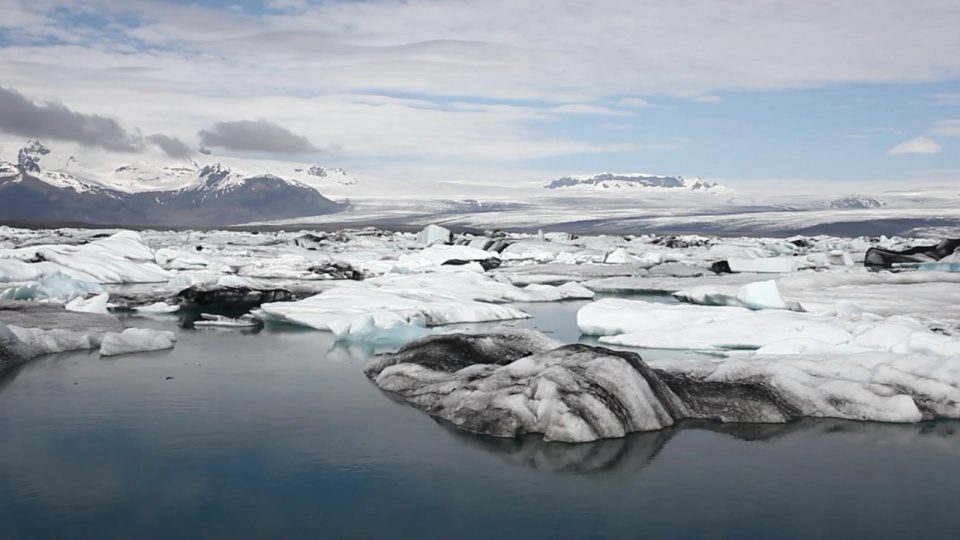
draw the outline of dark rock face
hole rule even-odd
[[[935,262],[951,255],[960,248],[960,239],[945,239],[934,246],[919,246],[898,252],[876,248],[870,248],[865,255],[864,265],[868,267],[889,267],[897,263],[912,263]]]
[[[200,305],[227,304],[241,304],[257,306],[264,303],[290,301],[295,300],[295,295],[290,291],[283,289],[275,289],[257,290],[244,287],[205,287],[201,285],[196,285],[178,292],[177,299],[183,303]]]
[[[13,220],[95,223],[147,223],[145,216],[128,200],[128,195],[108,190],[98,189],[83,192],[55,187],[30,176],[24,176],[17,182],[18,177],[10,177],[0,178],[0,217]]]
[[[498,268],[501,264],[501,259],[494,257],[475,261],[468,260],[452,259],[442,263],[443,266],[463,266],[475,262],[479,263],[484,270],[487,271]]]
[[[153,211],[153,221],[159,223],[172,223],[195,226],[242,223],[268,219],[284,219],[332,213],[342,209],[341,205],[324,197],[313,188],[289,183],[277,177],[268,175],[245,179],[242,183],[228,189],[208,189],[222,180],[223,171],[212,171],[207,180],[207,185],[171,192],[163,192],[157,207],[151,207],[150,201],[157,198],[158,192],[139,193],[130,196],[135,205]]]

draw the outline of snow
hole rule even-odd
[[[100,355],[104,357],[141,352],[164,350],[173,348],[176,341],[175,333],[168,331],[159,331],[143,328],[129,328],[120,333],[109,333],[104,336],[100,345]]]

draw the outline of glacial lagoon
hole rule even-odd
[[[333,344],[331,334],[270,325],[262,331],[182,329],[176,317],[131,319],[127,324],[178,332],[176,349],[101,359],[96,353],[70,353],[40,358],[3,377],[0,389],[0,537],[11,540],[49,538],[147,539],[362,538],[954,538],[958,529],[954,511],[960,501],[960,423],[880,424],[830,420],[806,420],[784,425],[741,425],[686,421],[671,429],[579,445],[545,442],[537,435],[510,441],[470,435],[438,422],[379,391],[361,372],[373,348]],[[574,315],[584,302],[521,305],[533,319],[460,328],[466,332],[511,327],[537,328],[567,343],[579,339]]]

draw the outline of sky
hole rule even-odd
[[[960,180],[960,3],[955,0],[591,0],[0,0],[0,132],[10,137],[64,140],[131,154],[157,149],[179,159],[204,146],[220,154],[304,161],[407,182],[462,180],[501,182],[604,171],[687,175],[716,180]]]

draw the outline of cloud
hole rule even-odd
[[[646,100],[641,98],[633,97],[621,99],[618,103],[618,105],[624,107],[636,107],[634,108],[649,107],[653,105]]]
[[[932,96],[939,104],[944,105],[960,105],[960,93],[955,94],[947,93],[941,93],[939,94],[933,94]]]
[[[945,120],[936,122],[931,129],[932,134],[944,136],[960,136],[960,119],[955,119],[951,120]]]
[[[702,95],[693,98],[692,100],[699,103],[707,103],[705,104],[719,103],[725,100],[721,97],[713,95]]]
[[[14,135],[38,139],[48,139],[75,142],[85,146],[101,148],[112,152],[137,153],[145,151],[147,142],[154,144],[171,157],[179,158],[188,156],[191,152],[190,148],[177,138],[162,134],[153,134],[145,138],[138,129],[128,130],[113,118],[76,112],[59,103],[54,102],[36,103],[13,88],[0,87],[0,131]]]
[[[568,104],[550,108],[549,111],[560,114],[592,115],[601,116],[634,116],[632,112],[619,111],[605,107],[585,104]]]
[[[143,139],[139,131],[128,131],[114,119],[97,115],[89,115],[76,112],[59,103],[51,102],[36,104],[18,91],[10,88],[0,87],[0,130],[13,135],[35,138],[42,138],[76,142],[88,146],[119,152],[140,152],[143,148]]]
[[[185,158],[190,156],[193,152],[189,145],[177,138],[161,134],[154,134],[146,137],[146,140],[160,148],[166,154],[171,157],[178,158]]]
[[[919,136],[902,143],[889,150],[889,155],[920,154],[935,154],[940,152],[942,148],[935,140]]]
[[[223,148],[240,152],[252,152],[282,154],[308,154],[321,152],[306,137],[295,134],[286,128],[267,120],[262,119],[254,121],[240,121],[218,122],[206,130],[201,130],[198,135],[203,146]]]

